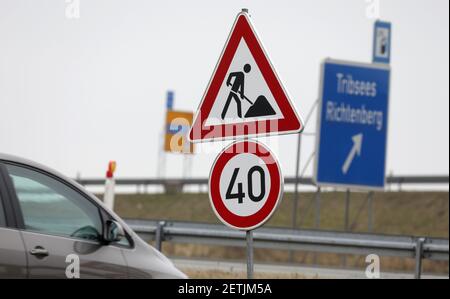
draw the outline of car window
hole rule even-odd
[[[4,210],[3,205],[1,194],[0,195],[0,227],[4,227],[6,226],[6,222]]]
[[[23,215],[26,230],[35,232],[96,241],[101,241],[102,223],[99,210],[95,205],[80,194],[66,185],[55,179],[42,173],[25,168],[12,165],[7,165],[7,169],[14,185]]]

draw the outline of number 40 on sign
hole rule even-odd
[[[234,143],[222,151],[217,158],[213,166],[210,177],[209,188],[209,192],[211,204],[215,213],[220,220],[229,227],[241,230],[252,230],[264,224],[271,216],[281,200],[283,189],[283,179],[280,167],[278,161],[268,148],[260,143],[252,141],[243,141]]]

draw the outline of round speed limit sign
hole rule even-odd
[[[242,141],[233,143],[222,151],[216,159],[211,171],[209,183],[209,195],[212,208],[219,219],[226,225],[232,228],[248,231],[256,228],[264,224],[271,217],[281,200],[283,192],[283,178],[278,161],[270,150],[265,146],[259,143],[252,141]]]

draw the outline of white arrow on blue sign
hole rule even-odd
[[[318,133],[316,144],[315,180],[318,185],[373,190],[384,189],[385,183],[389,93],[390,77],[390,66],[381,64],[367,64],[330,60],[326,60],[322,66],[320,103],[318,111]]]

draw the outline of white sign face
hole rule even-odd
[[[221,152],[217,158],[211,171],[209,186],[209,193],[211,205],[215,213],[220,220],[229,227],[241,230],[252,230],[264,224],[271,216],[280,202],[283,192],[283,179],[278,162],[271,152],[262,144],[252,141],[235,142]]]
[[[284,118],[282,113],[263,76],[244,39],[242,38],[237,49],[227,73],[226,78],[223,82],[219,91],[216,99],[206,122],[206,126],[219,125],[226,123],[242,123],[253,122],[259,120],[275,120]]]
[[[259,211],[266,201],[268,197],[268,191],[271,187],[269,170],[262,159],[255,155],[251,154],[242,154],[233,158],[228,162],[223,170],[220,182],[220,191],[221,197],[226,199],[225,206],[233,213],[240,216],[249,216]]]

